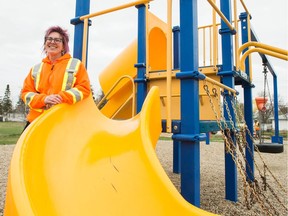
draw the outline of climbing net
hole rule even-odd
[[[286,212],[288,209],[285,203],[285,198],[287,198],[287,191],[271,171],[261,154],[256,144],[253,136],[247,125],[235,94],[226,90],[225,92],[214,86],[209,86],[204,79],[203,87],[209,99],[209,102],[214,114],[223,139],[225,144],[225,152],[231,155],[232,158],[237,167],[239,173],[243,184],[243,191],[246,207],[250,210],[257,204],[260,206],[261,212],[267,215],[280,215],[279,211],[283,208]],[[248,176],[254,175],[252,167],[249,164],[247,160],[247,151],[252,160],[259,177],[255,177],[251,180]],[[254,149],[260,159],[260,163],[255,161],[253,149],[248,144],[247,137],[253,142]],[[279,204],[277,209],[271,201],[271,199],[276,199]],[[270,175],[274,182],[273,187],[267,180]],[[221,110],[226,111],[228,117],[225,118],[223,112],[217,112],[218,108]],[[230,111],[231,107],[235,115],[234,119]],[[223,106],[220,99],[222,95],[223,101]],[[263,169],[259,168],[263,165]],[[228,107],[230,102],[230,108]]]

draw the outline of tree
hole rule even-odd
[[[21,98],[21,93],[22,89],[20,92],[20,94],[18,100],[15,107],[15,113],[19,113],[25,115],[26,107],[24,102]]]
[[[244,115],[244,104],[239,102],[239,101],[237,98],[236,105],[237,103],[236,110],[236,114],[239,118],[240,121],[244,120],[240,118]],[[238,123],[242,123],[244,122],[240,122]]]
[[[284,115],[287,117],[288,117],[288,104],[287,103],[285,104],[280,98],[278,106],[279,108],[279,115],[283,114]]]
[[[273,118],[274,114],[274,96],[269,94],[268,93],[268,97],[266,94],[266,98],[268,98],[268,100],[266,104],[265,105],[266,110],[264,111],[258,111],[258,116],[259,120],[263,123],[271,123],[271,118]],[[288,106],[281,98],[278,98],[278,107],[279,115],[286,115],[287,117]],[[264,92],[261,92],[259,95],[259,97],[264,97]]]
[[[3,115],[3,101],[1,96],[0,99],[0,115]]]
[[[271,118],[272,118],[274,113],[274,109],[273,104],[269,103],[266,103],[265,108],[266,106],[266,110],[264,111],[258,111],[258,114],[260,118],[262,123],[267,123],[267,124],[271,123]]]
[[[7,84],[3,99],[2,104],[2,110],[4,115],[9,115],[7,114],[12,113],[13,110],[12,101],[10,97],[11,97],[11,94],[9,84]]]
[[[104,93],[101,88],[100,90],[98,90],[97,94],[94,101],[95,101],[95,103],[98,107],[100,110],[104,107],[107,102],[106,98],[104,101],[103,100],[101,104],[99,104],[103,98],[104,97]]]
[[[96,101],[94,90],[92,85],[90,85],[92,96],[92,97],[94,101],[95,103]]]

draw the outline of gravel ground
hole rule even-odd
[[[243,215],[241,216],[265,215],[265,212],[259,210],[260,208],[259,204],[255,204],[251,210],[247,210],[244,200],[241,175],[239,175],[239,181],[238,197],[239,201],[236,203],[225,200],[224,165],[224,149],[222,143],[211,143],[209,146],[202,142],[201,144],[201,208],[214,213],[222,215]],[[287,170],[287,143],[285,143],[284,149],[285,149],[284,153],[278,154],[261,154],[265,162],[274,175],[281,183],[286,191],[286,193],[283,188],[275,192],[280,195],[281,203],[287,208],[287,191],[288,187],[287,182],[288,177]],[[7,181],[8,169],[12,153],[15,145],[0,145],[0,212],[0,216],[3,216],[3,209],[5,198],[6,185]],[[158,143],[156,150],[160,161],[167,174],[177,189],[180,190],[180,175],[172,173],[172,142],[160,140]],[[269,196],[269,200],[280,215],[288,215],[287,211],[284,207],[280,205],[278,201],[272,197],[270,198],[271,194],[266,194]],[[271,175],[268,175],[268,182],[274,189],[276,184]],[[256,153],[255,158],[256,162],[262,170],[263,166],[259,157]],[[255,171],[256,179],[260,179]]]

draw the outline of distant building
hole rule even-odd
[[[288,130],[288,116],[286,115],[279,115],[279,128],[280,132],[282,130]],[[275,122],[274,118],[271,118],[272,122],[272,127],[274,131],[275,128]]]
[[[11,113],[6,116],[2,117],[2,121],[7,121],[20,122],[24,122],[26,117],[25,114],[15,113]],[[1,122],[1,117],[0,120]]]

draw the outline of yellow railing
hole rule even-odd
[[[248,42],[251,42],[251,25],[250,18],[251,16],[249,11],[248,10],[248,9],[243,0],[240,0],[241,3],[247,15],[247,21],[246,19],[248,29],[247,30],[248,36],[247,34],[248,38]],[[239,66],[240,59],[239,59],[237,54],[238,52],[239,46],[235,47],[235,65],[237,69]],[[252,67],[251,56],[247,57],[249,58],[249,77],[251,81],[252,79],[253,72]]]
[[[220,87],[221,88],[222,88],[234,94],[234,96],[237,92],[236,90],[225,85],[217,81],[206,76],[204,80]]]
[[[207,0],[214,9],[222,19],[231,31],[235,31],[234,27],[232,25],[225,16],[220,10],[214,2],[213,0]]]
[[[218,23],[217,23],[210,25],[202,26],[198,28],[198,34],[200,35],[202,32],[202,37],[199,36],[199,49],[200,48],[202,52],[202,62],[204,64],[199,66],[212,66],[216,67],[216,64],[217,66],[219,60],[218,57],[218,40],[217,31],[220,24]],[[206,35],[207,31],[209,35],[208,40],[207,39]],[[207,63],[207,56],[209,56],[209,63]],[[201,49],[200,41],[202,42],[202,47]],[[209,44],[209,49],[207,49],[207,44]],[[209,52],[208,54],[206,53]],[[215,33],[216,31],[216,35]]]
[[[110,89],[100,101],[97,105],[98,108],[100,108],[100,107],[111,93],[123,79],[129,79],[131,81],[132,85],[132,93],[131,95],[122,106],[118,108],[118,110],[110,117],[113,118],[119,113],[119,112],[127,103],[132,97],[132,115],[130,116],[134,116],[135,114],[135,95],[136,95],[134,79],[131,77],[127,75],[124,75],[119,78]]]
[[[237,52],[239,48],[239,21],[237,17],[238,16],[237,7],[237,0],[234,0],[233,17],[234,21],[230,23],[223,13],[219,9],[216,4],[216,0],[207,0],[213,9],[212,15],[213,21],[212,25],[202,26],[198,28],[199,34],[203,31],[202,38],[202,48],[199,43],[199,48],[201,49],[203,61],[203,66],[214,66],[215,68],[218,63],[219,59],[218,53],[219,55],[218,43],[219,39],[218,38],[218,32],[220,23],[216,23],[216,12],[226,24],[231,31],[235,31],[234,40],[234,61],[237,69],[239,66],[240,59],[238,57]],[[247,14],[248,34],[248,41],[251,42],[250,25],[250,14],[243,0],[240,0],[240,2]],[[209,65],[207,65],[207,50],[209,53]],[[206,34],[208,30],[209,34],[209,40],[206,39]],[[205,45],[210,44],[209,48]],[[250,74],[252,74],[251,67],[250,69]],[[201,39],[201,37],[198,38]]]
[[[173,132],[172,131],[172,124],[171,111],[172,103],[171,99],[172,95],[172,33],[171,29],[172,23],[172,0],[167,0],[167,45],[166,66],[167,74],[166,79],[167,83],[166,86],[167,102],[167,106],[166,110],[167,114],[166,123],[166,131],[169,133]]]
[[[237,69],[242,71],[245,72],[245,60],[251,53],[256,52],[262,53],[265,54],[288,61],[288,50],[286,50],[268,45],[262,43],[256,42],[248,42],[244,44],[238,49],[237,57],[240,59],[240,65]],[[246,48],[250,47],[253,46],[256,48],[252,48],[247,51],[241,56],[242,51]]]
[[[237,15],[238,17],[237,8],[237,0],[234,0],[234,8],[233,12],[234,16],[233,15],[234,19],[234,26],[236,33],[234,37],[234,42],[235,50],[238,50],[239,46],[239,39],[238,24],[237,19],[238,21]],[[237,64],[238,60],[238,59],[236,55],[234,55],[234,59],[236,66],[238,63]]]

